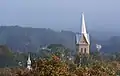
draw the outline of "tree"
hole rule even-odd
[[[58,57],[63,58],[63,55],[66,60],[67,56],[70,56],[71,51],[70,50],[70,49],[67,48],[61,44],[50,44],[47,48],[51,49],[51,52],[58,56]]]

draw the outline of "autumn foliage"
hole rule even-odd
[[[65,62],[62,62],[59,57],[58,57],[54,55],[53,54],[52,59],[40,59],[32,61],[32,70],[29,70],[25,68],[20,67],[18,68],[19,67],[15,68],[8,68],[0,69],[0,76],[116,76],[118,71],[119,71],[120,68],[116,68],[120,65],[119,64],[118,62],[109,62],[109,63],[97,61],[94,62],[88,66],[81,66],[77,67],[76,64],[72,63],[69,64]]]

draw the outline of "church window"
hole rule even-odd
[[[81,53],[83,53],[83,48],[81,48]]]
[[[86,48],[84,48],[84,52],[86,53]]]

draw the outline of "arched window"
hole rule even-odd
[[[81,53],[83,53],[83,48],[81,48]]]
[[[87,53],[86,48],[84,48],[84,53]]]

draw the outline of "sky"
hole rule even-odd
[[[0,0],[0,25],[2,26],[6,25],[8,26],[19,25],[23,27],[27,27],[44,28],[50,28],[56,30],[64,30],[79,31],[81,24],[81,13],[84,12],[85,16],[86,23],[87,29],[92,30],[104,30],[102,29],[109,30],[119,30],[120,28],[120,0]]]

